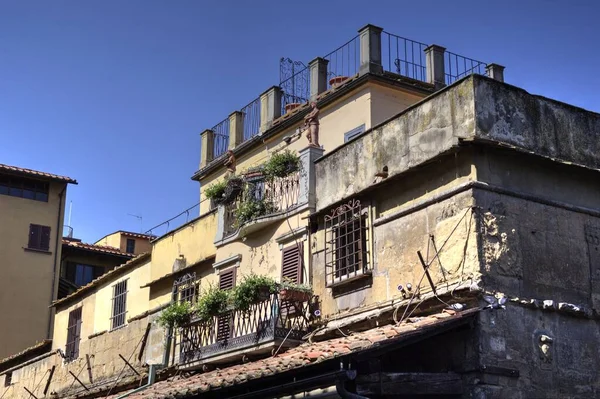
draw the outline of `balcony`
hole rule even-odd
[[[179,368],[192,369],[203,364],[217,364],[240,360],[248,357],[267,354],[285,348],[299,345],[302,341],[303,336],[309,332],[310,320],[310,300],[302,301],[284,299],[278,292],[269,296],[266,300],[253,304],[248,311],[233,310],[214,318],[208,322],[193,321],[179,330],[177,341],[179,346]]]

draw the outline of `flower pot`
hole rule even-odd
[[[280,291],[281,299],[285,301],[296,302],[305,302],[309,300],[311,296],[310,292],[303,291],[290,289],[283,289]]]
[[[285,113],[288,113],[301,106],[301,103],[289,103],[285,105]]]
[[[269,299],[270,295],[270,291],[268,287],[263,287],[258,291],[257,300],[256,302],[263,302]]]
[[[330,86],[333,88],[340,86],[343,83],[347,80],[348,80],[348,77],[344,76],[338,76],[331,78],[329,81]]]

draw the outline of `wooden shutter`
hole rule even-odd
[[[37,249],[39,249],[40,245],[41,226],[33,224],[30,224],[29,235],[28,248]]]
[[[302,275],[303,267],[302,269],[303,259],[303,243],[302,242],[283,249],[282,254],[282,281],[287,280],[297,283],[302,283]]]
[[[235,267],[225,271],[221,271],[219,275],[219,289],[224,290],[226,290],[234,288],[236,280],[236,269]]]
[[[50,246],[50,227],[48,226],[41,226],[41,234],[40,245],[40,249],[48,251]]]
[[[232,337],[233,327],[233,314],[229,313],[218,317],[217,332],[217,342],[224,341]],[[228,270],[220,272],[219,277],[219,289],[224,290],[229,290],[235,288],[236,276],[236,268],[234,267]]]

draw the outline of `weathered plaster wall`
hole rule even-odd
[[[591,112],[563,103],[538,96],[532,95],[521,89],[475,75],[473,79],[475,83],[476,134],[478,138],[494,140],[524,148],[542,155],[596,168],[600,168],[600,114]]]
[[[152,321],[155,315],[128,323],[126,327],[89,339],[82,340],[80,347],[80,354],[79,358],[67,363],[55,352],[40,360],[12,371],[12,384],[7,388],[0,384],[0,395],[3,399],[12,398],[24,398],[28,396],[23,387],[29,388],[37,397],[44,397],[43,392],[51,367],[56,366],[50,386],[47,397],[51,396],[54,391],[59,398],[79,393],[84,393],[85,389],[78,384],[69,372],[73,372],[90,389],[94,387],[103,385],[108,386],[122,371],[121,380],[136,376],[119,357],[119,353],[124,357],[142,374],[145,370],[144,364],[153,357],[162,360],[162,351],[160,355],[153,353],[159,348],[165,348],[160,341],[164,336],[164,332],[161,328],[154,324],[151,329],[156,330],[154,347],[150,339],[143,351],[141,361],[137,359],[141,349],[140,342],[145,333],[148,323]]]
[[[388,122],[357,139],[327,156],[316,163],[317,185],[317,210],[321,210],[343,199],[351,196],[371,186],[376,173],[381,171],[387,165],[390,178],[447,151],[458,144],[458,138],[472,136],[475,126],[473,80],[469,79],[432,96]]]

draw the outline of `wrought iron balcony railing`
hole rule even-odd
[[[280,346],[284,340],[286,346],[294,346],[300,343],[302,337],[309,332],[310,318],[310,301],[307,297],[305,301],[297,300],[289,301],[283,298],[281,294],[271,294],[268,298],[252,305],[248,311],[233,310],[217,317],[207,322],[193,321],[187,325],[180,328],[178,333],[179,357],[179,365],[190,365],[198,362],[202,363],[211,358],[220,357],[228,358],[227,353],[232,357],[238,355],[243,350],[245,354],[254,350],[271,350],[270,344]]]

